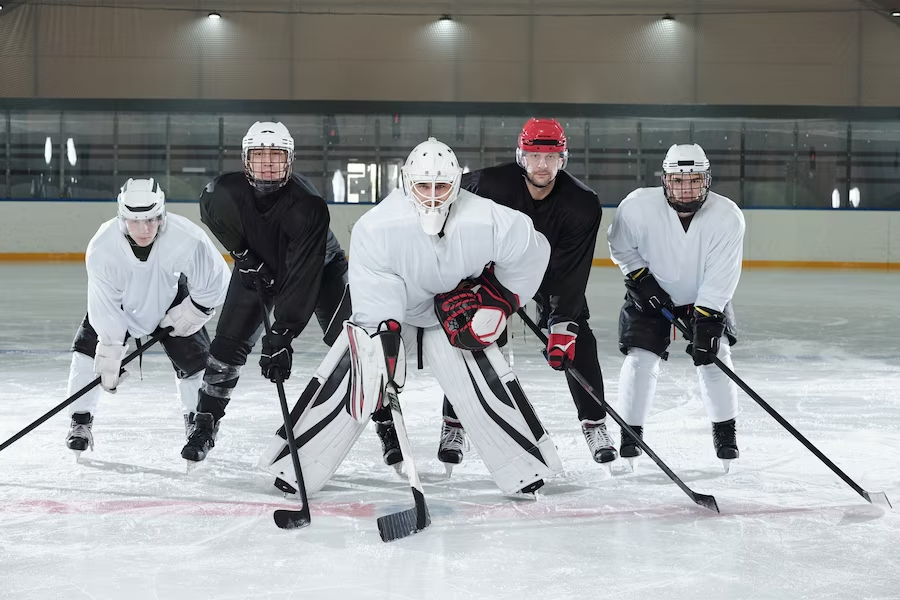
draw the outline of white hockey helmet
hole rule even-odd
[[[671,145],[663,161],[663,172],[661,177],[665,195],[670,206],[679,213],[694,213],[698,211],[706,200],[709,192],[711,180],[710,163],[703,149],[697,144]],[[689,177],[693,174],[700,174],[702,177]],[[681,178],[677,175],[688,175],[688,177]]]
[[[155,219],[159,222],[157,236],[163,231],[166,221],[165,196],[158,183],[153,179],[133,179],[129,178],[122,187],[117,199],[118,214],[120,230],[124,234],[128,236],[127,221],[147,221]]]
[[[415,205],[420,225],[428,235],[436,235],[441,232],[448,216],[451,204],[455,201],[459,193],[462,171],[456,156],[451,148],[433,137],[415,147],[409,155],[405,164],[401,169],[403,189],[408,199]],[[443,183],[440,190],[436,188]]]
[[[280,122],[256,122],[248,130],[242,141],[242,160],[246,177],[252,186],[261,192],[270,193],[284,186],[290,178],[294,156],[294,141],[287,128]],[[286,163],[281,171],[272,179],[265,179],[260,175],[254,174],[250,161],[250,151],[256,149],[265,149],[265,147],[284,151]]]

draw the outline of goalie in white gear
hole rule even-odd
[[[697,368],[702,399],[713,425],[714,445],[717,455],[726,464],[739,456],[734,423],[738,408],[736,385],[712,362],[715,355],[731,369],[731,346],[737,342],[731,301],[741,275],[743,239],[745,226],[741,210],[729,199],[710,191],[711,175],[709,161],[699,144],[672,145],[663,161],[662,187],[636,189],[620,203],[608,233],[611,258],[626,276],[626,301],[621,310],[619,324],[619,347],[626,356],[620,373],[619,400],[623,418],[640,436],[652,406],[661,359],[666,359],[672,326],[661,310],[666,309],[689,325],[692,331],[692,342],[687,348]],[[623,431],[620,456],[632,459],[642,453],[635,441]]]
[[[531,298],[540,284],[549,259],[549,243],[535,230],[529,217],[459,189],[461,169],[451,148],[431,137],[411,152],[402,170],[404,184],[362,216],[352,229],[349,278],[354,311],[347,328],[353,336],[341,335],[342,351],[337,341],[294,412],[300,415],[294,429],[308,491],[317,491],[332,474],[383,399],[381,395],[389,380],[401,389],[406,374],[406,356],[422,356],[466,424],[470,439],[501,489],[508,493],[538,489],[545,478],[563,471],[556,449],[495,343],[505,328],[507,318],[518,308],[518,298]],[[364,336],[376,337],[399,329],[403,342],[395,363],[370,359],[377,344],[357,343]],[[260,462],[278,476],[293,481],[290,459],[278,437]]]
[[[204,326],[224,299],[230,275],[227,264],[206,234],[188,219],[178,215],[167,215],[164,194],[154,179],[128,179],[117,197],[118,215],[102,225],[89,243],[86,253],[88,281],[88,311],[74,339],[67,395],[71,395],[100,376],[101,384],[70,405],[71,430],[66,442],[67,447],[77,452],[93,447],[92,424],[102,389],[114,394],[120,379],[120,367],[127,350],[127,338],[152,335],[160,327],[173,329],[161,342],[175,369],[177,390],[185,416],[194,407],[209,349],[210,340]]]

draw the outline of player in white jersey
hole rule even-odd
[[[700,145],[672,145],[663,162],[662,187],[636,189],[619,205],[608,233],[610,256],[626,276],[627,297],[619,319],[619,345],[626,358],[621,369],[619,385],[619,401],[624,419],[640,436],[652,406],[661,358],[666,359],[672,326],[661,311],[664,307],[691,325],[694,341],[687,347],[697,368],[702,399],[713,426],[714,447],[728,469],[728,461],[739,457],[734,424],[738,409],[736,385],[713,363],[713,355],[732,368],[730,347],[736,343],[733,312],[730,304],[741,274],[744,221],[740,208],[730,199],[710,191],[710,163]],[[623,431],[620,452],[621,457],[634,458],[642,453],[635,441]]]
[[[310,413],[293,426],[308,491],[317,491],[332,474],[383,399],[388,383],[401,390],[405,379],[407,350],[428,366],[467,427],[469,437],[503,492],[532,491],[543,485],[543,478],[563,471],[557,452],[495,342],[522,299],[530,299],[536,293],[548,264],[550,248],[546,238],[534,229],[530,217],[460,189],[461,168],[452,149],[431,137],[412,151],[402,169],[403,185],[358,219],[351,235],[349,281],[353,312],[340,341],[336,342],[311,385],[313,392],[293,414]],[[294,479],[283,441],[278,437],[260,462],[279,477]]]
[[[224,300],[230,277],[230,271],[222,256],[202,229],[183,216],[166,213],[164,194],[155,180],[128,179],[117,197],[118,216],[104,223],[91,240],[86,251],[86,265],[88,277],[88,311],[74,339],[68,387],[69,396],[100,375],[102,389],[114,394],[120,378],[120,367],[127,350],[127,338],[152,335],[158,328],[172,327],[172,332],[160,341],[175,369],[176,385],[187,427],[187,414],[194,409],[211,342],[204,325]],[[92,425],[101,390],[94,388],[70,406],[71,427],[66,446],[79,453],[89,447],[93,449]]]

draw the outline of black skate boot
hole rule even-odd
[[[730,471],[730,462],[735,459],[739,458],[739,452],[736,441],[736,425],[735,418],[727,421],[712,424],[713,436],[714,445],[716,449],[717,457],[721,459],[726,473]]]
[[[613,462],[618,456],[613,441],[606,428],[605,420],[583,420],[581,423],[582,431],[595,462],[603,464]]]
[[[439,448],[437,455],[438,459],[444,464],[448,478],[451,476],[453,467],[462,462],[465,450],[469,448],[466,433],[459,420],[448,417],[444,417]]]
[[[181,453],[182,457],[188,461],[196,463],[204,460],[211,448],[215,447],[215,440],[219,427],[219,423],[215,421],[211,413],[191,413],[189,417],[190,426],[187,437],[187,442]]]
[[[403,458],[402,453],[396,431],[393,421],[386,421],[380,422],[376,421],[376,431],[381,441],[383,454],[383,459],[386,465],[394,467],[398,475],[401,474],[401,470]]]
[[[621,429],[621,435],[620,456],[627,459],[632,470],[635,471],[636,459],[644,453],[635,440],[625,429]],[[632,425],[631,428],[637,434],[638,438],[643,439],[643,426],[638,426]]]
[[[68,448],[76,453],[76,461],[80,458],[81,452],[89,448],[93,451],[93,439],[91,430],[93,418],[90,412],[77,412],[72,414],[71,427],[66,442],[67,449]]]

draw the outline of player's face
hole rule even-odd
[[[704,180],[704,175],[700,173],[676,173],[667,175],[668,186],[671,194],[676,201],[681,202],[691,202],[699,199],[703,190]]]
[[[126,220],[126,225],[129,235],[139,247],[148,247],[154,240],[159,230],[160,220],[158,217],[153,219],[139,220]]]
[[[434,183],[430,182],[420,182],[413,185],[413,193],[419,203],[429,208],[436,208],[442,206],[448,199],[453,189],[453,185],[449,183],[439,182]]]
[[[556,176],[562,162],[562,157],[560,153],[556,152],[525,152],[523,155],[524,167],[530,181],[535,185],[541,187],[548,185]]]
[[[248,158],[252,175],[256,178],[265,181],[276,181],[281,180],[284,176],[288,167],[287,160],[287,151],[282,149],[268,148],[249,149]]]

